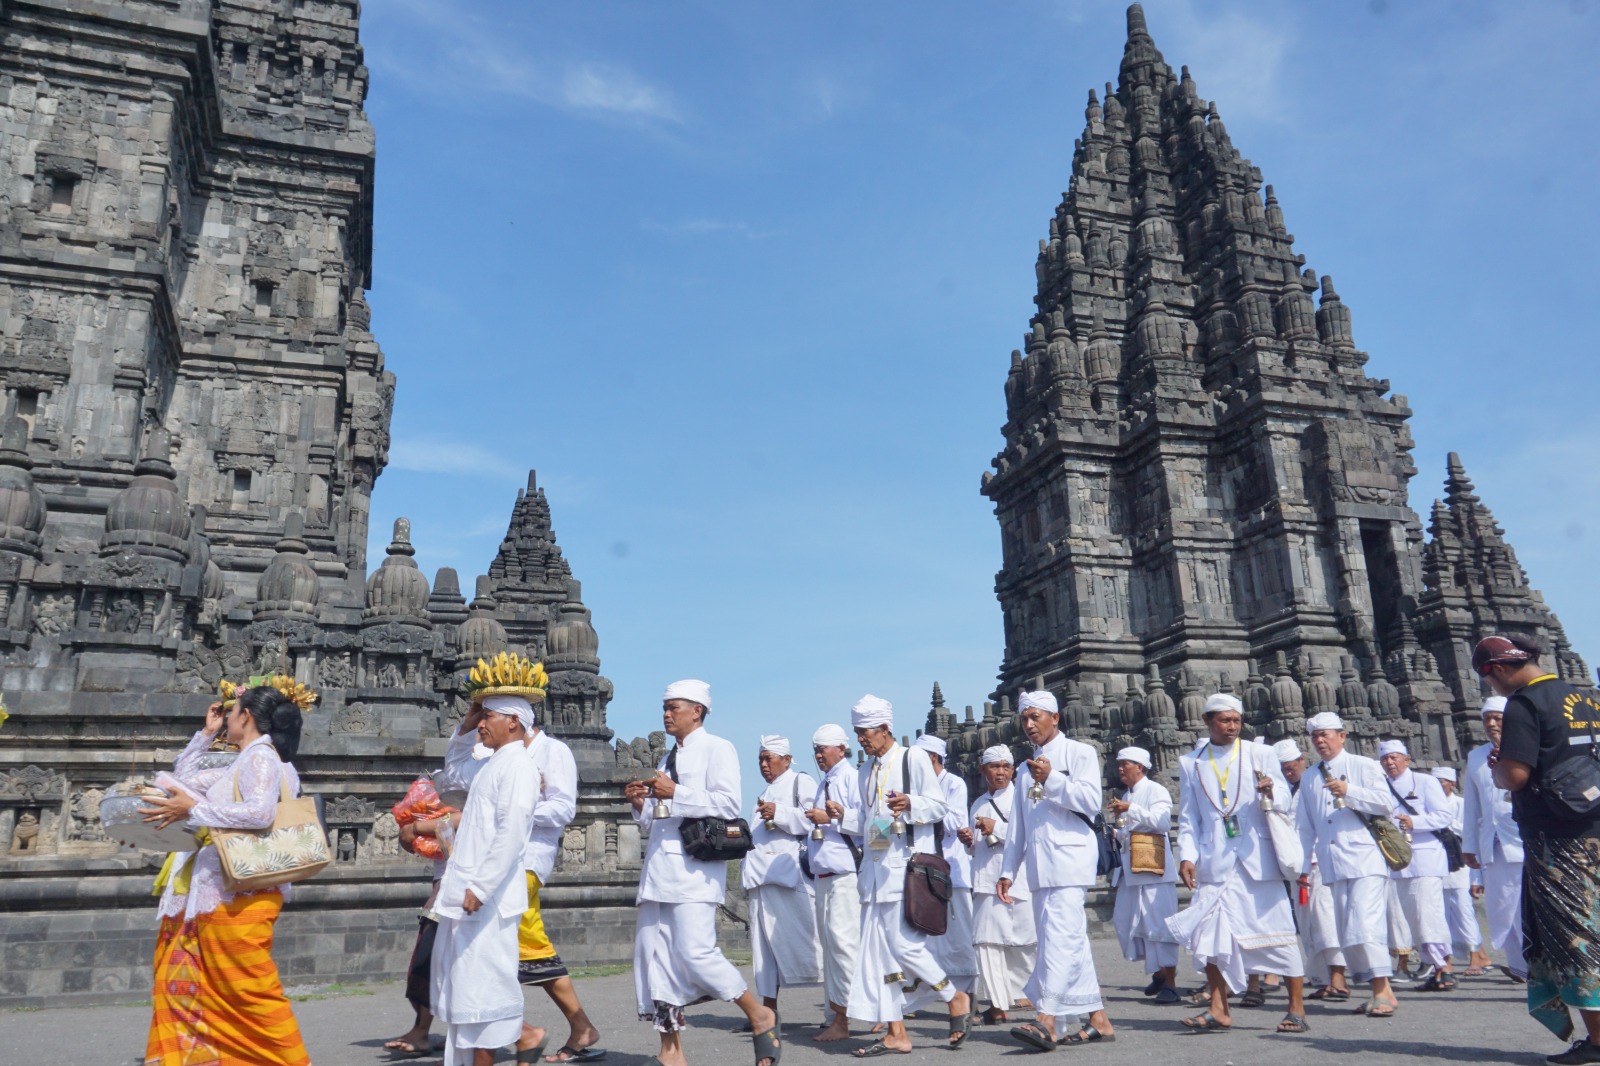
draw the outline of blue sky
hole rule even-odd
[[[362,20],[378,145],[373,325],[399,381],[391,462],[373,495],[373,565],[397,515],[410,516],[422,568],[457,567],[465,588],[490,563],[527,468],[535,466],[600,634],[603,670],[617,685],[609,721],[622,737],[658,728],[661,687],[682,675],[711,681],[716,728],[753,754],[756,733],[779,728],[802,740],[868,690],[895,702],[903,732],[921,723],[935,679],[957,710],[991,691],[1002,646],[992,586],[1000,537],[978,479],[999,447],[1005,372],[1032,310],[1034,254],[1067,179],[1088,89],[1115,80],[1125,34],[1122,3],[530,3],[514,0],[368,0]],[[1387,377],[1415,408],[1412,507],[1425,518],[1455,449],[1580,652],[1600,663],[1600,513],[1593,280],[1597,263],[1595,72],[1600,16],[1595,4],[1151,2],[1144,5],[1156,44],[1216,102],[1236,145],[1263,170],[1312,269],[1334,275],[1374,377]]]

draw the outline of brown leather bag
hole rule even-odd
[[[903,898],[903,911],[906,922],[914,929],[931,936],[943,935],[947,931],[949,904],[954,892],[949,862],[942,856],[943,823],[934,823],[936,853],[913,853],[907,864]],[[910,794],[909,751],[902,761],[904,792]],[[914,846],[915,825],[908,823],[905,832],[908,847]]]

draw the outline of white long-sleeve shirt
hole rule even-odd
[[[966,846],[961,843],[957,834],[960,829],[968,827],[969,823],[965,821],[969,810],[968,790],[965,781],[958,776],[947,771],[940,771],[937,778],[944,794],[946,803],[946,814],[943,820],[943,855],[950,864],[952,884],[956,889],[972,889],[972,857]]]
[[[1165,787],[1146,776],[1122,794],[1130,806],[1124,817],[1126,825],[1116,831],[1121,845],[1121,863],[1110,879],[1114,885],[1140,885],[1176,882],[1178,865],[1169,846],[1164,851],[1164,873],[1134,873],[1131,869],[1130,835],[1134,832],[1156,833],[1165,838],[1170,832],[1173,808],[1171,796]]]
[[[1099,845],[1090,823],[1102,807],[1102,786],[1096,750],[1058,732],[1049,742],[1035,749],[1032,758],[1044,757],[1051,762],[1051,771],[1043,785],[1044,797],[1037,801],[1027,799],[1027,792],[1035,783],[1027,766],[1019,766],[1013,788],[1016,793],[1012,831],[1003,855],[1001,877],[1016,883],[1019,871],[1025,869],[1033,889],[1094,886]]]
[[[540,783],[521,742],[510,742],[495,750],[474,774],[433,910],[445,918],[464,919],[470,917],[462,905],[468,890],[487,908],[504,918],[522,914],[528,908],[528,891],[521,861],[531,815]]]
[[[975,826],[978,818],[988,818],[994,821],[993,834],[999,841],[993,848],[985,842],[984,834],[974,828],[974,843],[972,851],[972,886],[974,893],[995,894],[1003,863],[1005,846],[1016,829],[1015,806],[1018,795],[1013,787],[1009,786],[997,792],[985,792],[971,806],[969,824]],[[1015,900],[1029,899],[1028,882],[1025,876],[1011,886],[1009,893]]]
[[[825,810],[828,801],[840,804],[844,811],[843,819],[836,823],[831,821],[823,827],[823,839],[818,841],[807,838],[812,871],[816,875],[855,875],[857,868],[850,847],[839,830],[841,825],[859,825],[861,818],[861,800],[859,780],[855,768],[841,758],[824,776],[817,789],[811,806]],[[858,848],[863,842],[858,835],[851,837]]]
[[[529,837],[523,853],[523,866],[543,883],[547,883],[556,862],[562,831],[575,817],[578,794],[578,773],[575,760],[569,746],[540,729],[526,744],[528,758],[540,777],[541,784],[529,823]]]
[[[912,853],[934,853],[933,823],[942,821],[946,812],[946,800],[926,750],[893,744],[884,755],[870,759],[857,770],[862,801],[853,818],[842,825],[844,831],[863,840],[864,854],[857,885],[862,900],[873,904],[902,900],[906,867]],[[901,818],[910,829],[913,839],[908,843],[905,834],[889,832],[895,816],[887,804],[890,792],[908,795],[911,807]],[[884,846],[874,846],[875,839]]]
[[[1391,819],[1408,814],[1412,819],[1412,860],[1405,868],[1390,873],[1396,880],[1420,877],[1445,877],[1449,873],[1447,852],[1433,831],[1450,827],[1454,812],[1437,779],[1408,768],[1396,778],[1389,779],[1388,786],[1416,810],[1413,814],[1391,793]]]
[[[1289,804],[1290,790],[1281,773],[1281,764],[1264,747],[1236,739],[1232,745],[1219,747],[1209,743],[1180,758],[1180,783],[1178,859],[1195,863],[1197,880],[1209,884],[1225,882],[1236,865],[1255,881],[1279,880],[1282,875],[1257,790],[1257,773],[1272,780],[1274,803]],[[1238,832],[1230,837],[1225,829],[1228,815],[1237,819]],[[1227,797],[1223,797],[1223,780],[1227,780]]]
[[[1512,815],[1510,793],[1495,785],[1487,760],[1494,746],[1485,743],[1469,753],[1463,777],[1463,851],[1474,855],[1481,864],[1499,861],[1516,863],[1524,861],[1524,851],[1521,833]],[[1495,848],[1497,842],[1501,851],[1497,859]]]
[[[800,864],[800,856],[807,845],[811,824],[804,813],[816,791],[815,782],[807,775],[791,768],[767,785],[757,799],[757,805],[770,802],[775,805],[773,820],[775,828],[769,830],[757,810],[750,818],[754,848],[742,859],[741,884],[745,890],[765,886],[798,888],[808,885]]]
[[[1297,797],[1296,821],[1306,856],[1303,872],[1308,874],[1314,858],[1324,885],[1370,875],[1387,876],[1390,871],[1379,848],[1357,812],[1372,815],[1389,815],[1392,803],[1383,769],[1377,761],[1345,751],[1331,760],[1311,766],[1302,777]],[[1321,767],[1325,765],[1332,779],[1344,778],[1348,786],[1345,808],[1335,810],[1333,794],[1328,792]]]
[[[675,744],[677,785],[674,795],[668,800],[669,816],[660,820],[654,817],[655,799],[646,797],[641,809],[633,812],[634,820],[648,840],[637,897],[638,902],[682,903],[687,902],[722,902],[726,894],[722,862],[694,860],[684,852],[680,826],[684,818],[715,817],[729,820],[738,819],[742,797],[738,754],[731,742],[708,733],[703,727],[694,730]],[[664,775],[673,756],[670,750],[656,767]]]

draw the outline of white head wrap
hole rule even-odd
[[[1256,745],[1266,746],[1266,740],[1264,736],[1258,735],[1252,738],[1252,743]]]
[[[1380,758],[1394,754],[1409,755],[1406,744],[1400,740],[1392,739],[1380,742],[1378,750]]]
[[[1148,770],[1152,766],[1150,753],[1146,749],[1139,747],[1126,747],[1117,752],[1116,761],[1121,762],[1125,761],[1136,763]]]
[[[915,740],[914,746],[929,752],[943,760],[947,757],[947,746],[944,740],[933,735],[924,733]]]
[[[1306,724],[1308,733],[1328,730],[1345,731],[1345,725],[1342,719],[1334,712],[1326,711],[1311,717]]]
[[[984,750],[981,756],[980,765],[1000,764],[1014,765],[1014,758],[1010,749],[1003,745],[994,745]]]
[[[1273,746],[1273,751],[1280,763],[1288,763],[1303,758],[1304,754],[1294,741],[1286,739],[1278,742]]]
[[[687,679],[674,682],[668,685],[664,694],[663,700],[681,699],[700,704],[708,714],[711,709],[711,692],[709,684],[701,680]]]
[[[1503,715],[1507,705],[1507,697],[1495,695],[1485,699],[1480,712],[1480,716],[1492,713],[1499,713]]]
[[[813,747],[829,747],[836,746],[848,748],[850,743],[849,738],[841,726],[829,723],[819,727],[815,732],[812,739]]]
[[[1442,781],[1448,781],[1454,783],[1458,780],[1456,770],[1450,767],[1443,766],[1433,767],[1430,772],[1432,776]]]
[[[1055,696],[1050,692],[1043,690],[1022,693],[1019,699],[1018,714],[1031,707],[1040,709],[1052,714],[1059,714],[1059,707]]]
[[[893,720],[892,705],[886,700],[869,694],[862,697],[851,709],[852,727],[857,728],[869,728],[879,726],[889,726],[892,730]]]
[[[767,752],[780,756],[792,756],[789,739],[780,735],[761,735],[760,740],[760,751]]]
[[[1216,693],[1207,698],[1203,710],[1203,716],[1224,711],[1230,711],[1243,714],[1243,704],[1238,698],[1230,694]]]
[[[533,727],[533,714],[531,705],[527,699],[514,695],[495,695],[482,700],[482,707],[487,710],[516,718],[526,731],[531,731]]]

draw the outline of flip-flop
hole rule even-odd
[[[420,1047],[401,1037],[384,1043],[383,1049],[391,1052],[392,1058],[399,1059],[426,1057],[433,1054],[430,1039],[427,1047]]]
[[[1057,1043],[1064,1046],[1073,1046],[1089,1044],[1097,1042],[1115,1042],[1115,1034],[1107,1035],[1092,1026],[1088,1026],[1076,1032],[1068,1034]]]
[[[1278,1034],[1302,1034],[1310,1031],[1305,1016],[1290,1012],[1285,1014],[1276,1029]]]
[[[1363,1003],[1355,1009],[1356,1013],[1377,1019],[1385,1019],[1392,1018],[1396,1012],[1398,1005],[1397,1001],[1373,999]],[[1387,1010],[1375,1011],[1374,1007],[1387,1007]]]
[[[904,1049],[892,1048],[880,1042],[864,1048],[859,1048],[853,1051],[853,1057],[858,1058],[876,1057],[888,1054],[911,1054],[911,1049]]]
[[[1190,1034],[1201,1035],[1213,1033],[1229,1032],[1232,1028],[1232,1024],[1223,1024],[1215,1018],[1211,1011],[1208,1010],[1192,1018],[1181,1019],[1181,1023]]]
[[[599,1061],[606,1057],[607,1052],[603,1049],[592,1046],[580,1049],[565,1045],[553,1053],[553,1057],[547,1057],[544,1061],[563,1063],[570,1062],[585,1063]]]
[[[1009,1035],[1016,1040],[1039,1051],[1046,1052],[1055,1050],[1058,1044],[1051,1034],[1046,1033],[1043,1028],[1035,1023],[1027,1023],[1023,1025],[1014,1027],[1009,1031]]]
[[[1338,989],[1331,985],[1325,985],[1305,997],[1309,999],[1342,1002],[1347,1001],[1352,993],[1347,989]]]
[[[1485,976],[1488,972],[1488,968],[1475,966],[1469,967],[1462,971],[1462,976],[1474,977]]]

